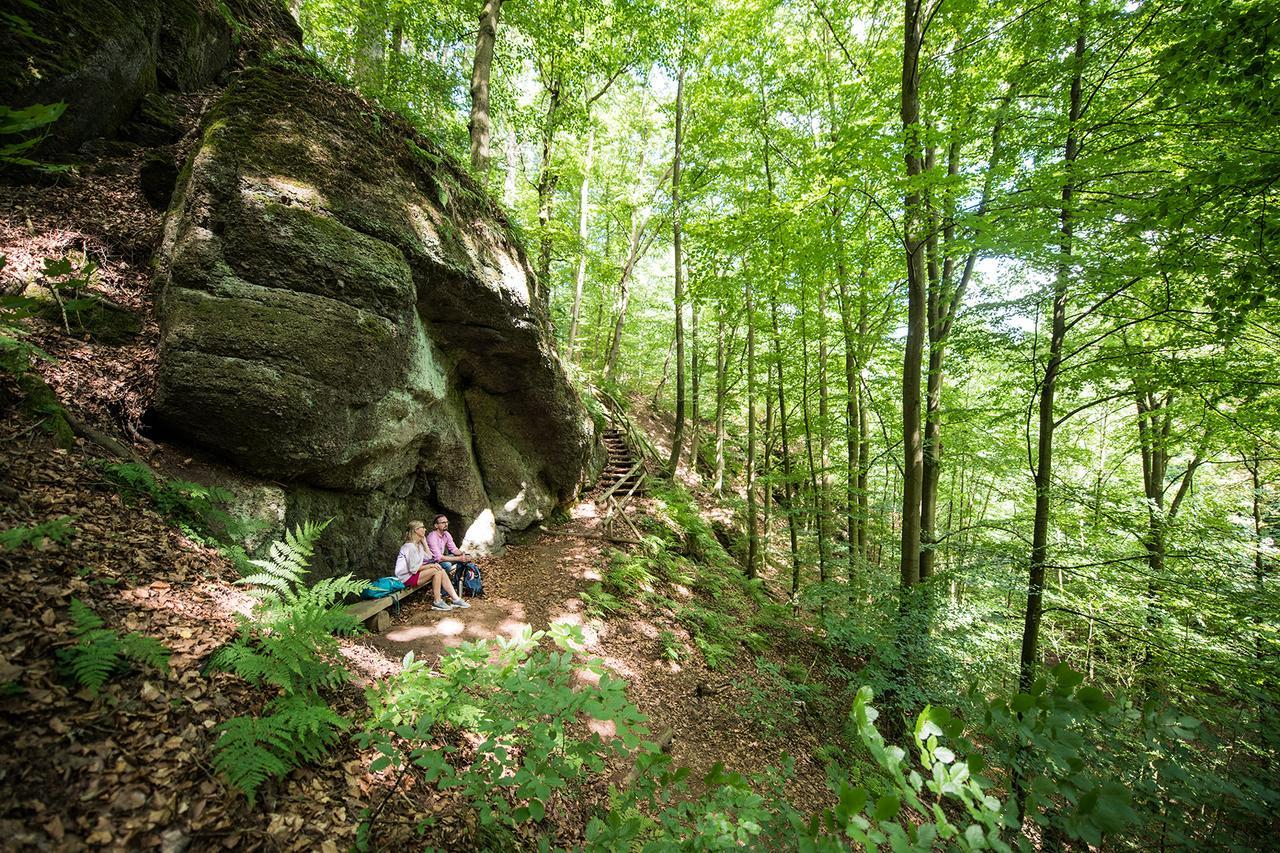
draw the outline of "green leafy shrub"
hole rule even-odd
[[[69,516],[63,516],[40,523],[32,527],[16,527],[0,531],[0,548],[14,550],[29,545],[40,548],[46,539],[51,540],[59,544],[65,544],[72,534],[71,522],[75,519]]]
[[[669,630],[663,630],[658,637],[661,645],[661,656],[665,659],[674,663],[678,663],[687,655],[688,649],[675,633]]]
[[[582,596],[585,611],[590,617],[599,619],[613,613],[627,610],[627,604],[607,591],[599,581],[583,591]]]
[[[48,128],[61,117],[67,106],[64,101],[51,104],[37,104],[17,109],[7,106],[0,105],[0,167],[19,166],[49,173],[66,171],[70,166],[43,163],[26,156],[47,136]],[[5,141],[4,137],[20,137],[15,140]]]
[[[78,641],[75,645],[57,652],[64,670],[77,682],[96,694],[112,675],[128,670],[130,663],[142,665],[167,673],[170,650],[153,638],[134,632],[122,636],[105,626],[103,620],[79,599],[72,599],[69,611],[73,622],[73,632]]]
[[[607,757],[639,749],[646,734],[641,713],[626,699],[624,683],[608,675],[600,661],[577,659],[571,650],[583,642],[578,628],[558,625],[547,632],[528,633],[511,640],[482,641],[464,644],[442,659],[439,675],[409,656],[402,671],[368,691],[371,722],[361,739],[383,753],[371,766],[375,770],[410,762],[422,769],[428,781],[442,788],[459,788],[476,811],[482,830],[500,833],[544,818],[549,803],[558,796],[571,796],[593,774],[603,771]],[[472,757],[464,758],[453,737],[437,747],[437,726],[445,724],[471,732],[481,740]],[[578,721],[584,717],[612,724],[616,736],[606,740],[593,732],[582,736]],[[535,646],[548,633],[559,651],[540,651]]]
[[[603,582],[604,589],[616,598],[624,600],[634,599],[642,593],[652,591],[654,586],[654,578],[649,569],[650,558],[643,554],[633,554],[616,550],[612,552],[609,564],[604,573]]]
[[[273,542],[267,559],[250,561],[258,572],[241,580],[257,600],[251,618],[240,617],[239,638],[216,655],[211,666],[231,671],[253,684],[273,686],[278,692],[257,717],[237,717],[218,725],[213,764],[253,804],[258,787],[269,777],[282,776],[301,763],[318,760],[350,724],[329,707],[320,691],[342,684],[351,677],[340,661],[337,633],[355,633],[361,625],[340,603],[345,596],[358,594],[366,584],[349,576],[326,579],[308,587],[301,581],[316,541],[328,524],[307,523],[287,533],[283,541]]]
[[[755,662],[755,675],[734,681],[735,692],[744,698],[735,710],[744,719],[752,722],[768,734],[775,735],[788,731],[800,723],[801,711],[817,694],[817,689],[811,685],[799,683],[783,674],[780,666],[764,658],[757,658]]]
[[[204,537],[233,526],[232,519],[223,508],[235,497],[227,490],[214,486],[203,486],[196,483],[159,477],[145,466],[137,463],[103,462],[100,467],[108,480],[115,484],[122,494],[128,499],[145,499],[152,503],[158,511],[190,532]]]

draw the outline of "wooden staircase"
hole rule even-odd
[[[634,496],[643,494],[644,490],[643,478],[644,474],[642,465],[637,464],[622,432],[614,428],[605,429],[603,438],[607,453],[607,460],[596,489],[601,495]]]

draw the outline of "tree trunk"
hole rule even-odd
[[[1065,317],[1068,298],[1074,224],[1072,206],[1075,183],[1073,167],[1078,155],[1077,125],[1081,109],[1081,83],[1086,42],[1083,29],[1076,40],[1070,93],[1067,136],[1064,159],[1066,176],[1061,193],[1059,258],[1053,289],[1052,322],[1049,356],[1040,390],[1037,452],[1035,468],[1035,506],[1025,616],[1020,658],[1019,690],[1026,693],[1032,684],[1038,657],[1038,634],[1042,616],[1045,567],[1047,560],[1054,429],[1054,399],[1066,326]]]
[[[783,377],[783,360],[776,297],[770,303],[774,353],[778,368],[777,390],[781,451],[784,481],[783,485],[786,504],[792,566],[792,594],[798,591],[800,580],[800,559],[798,547],[797,514],[795,504],[788,430],[785,385]]]
[[[746,571],[748,579],[757,577],[758,543],[756,486],[755,479],[756,453],[756,413],[755,387],[756,351],[753,286],[750,274],[745,275],[746,283],[745,291],[747,336],[747,453],[745,477],[748,509],[748,557]]]
[[[717,320],[717,338],[715,387],[716,393],[715,416],[715,471],[714,488],[717,495],[722,494],[724,485],[725,465],[725,409],[727,390],[726,326],[724,313],[723,295],[718,299]]]
[[[848,545],[847,574],[850,587],[856,589],[861,569],[860,535],[861,531],[858,502],[860,399],[860,368],[858,356],[859,348],[855,335],[851,293],[849,293],[847,264],[845,259],[839,206],[833,208],[833,220],[837,257],[837,281],[844,349],[846,403],[845,420],[846,444],[846,532]]]
[[[362,93],[368,96],[375,97],[382,94],[384,81],[387,13],[385,0],[362,0],[357,17],[354,39],[355,44],[354,71],[355,82]]]
[[[920,234],[924,227],[919,177],[924,171],[921,150],[919,111],[919,65],[923,36],[923,0],[905,0],[904,13],[905,24],[901,98],[901,121],[905,136],[905,161],[908,184],[904,199],[904,246],[906,258],[908,291],[908,314],[902,380],[903,443],[904,457],[901,526],[900,580],[902,587],[912,587],[920,582],[920,559],[921,497],[923,477],[923,452],[921,430],[921,375],[926,319],[926,245]]]
[[[617,313],[609,347],[609,351],[604,372],[604,382],[606,386],[613,383],[620,350],[621,339],[628,309],[630,292],[629,280],[639,256],[642,237],[642,228],[639,222],[639,214],[633,212],[628,256],[619,278],[619,291]]]
[[[554,171],[552,161],[554,137],[559,118],[558,111],[561,94],[560,82],[555,80],[548,90],[549,97],[542,140],[541,159],[541,168],[537,185],[538,203],[538,216],[540,239],[534,291],[534,299],[547,306],[550,300],[550,270],[552,251],[552,242],[549,227],[553,212],[555,190],[560,176]]]
[[[675,478],[683,444],[685,411],[685,352],[683,316],[684,300],[681,237],[681,217],[679,188],[681,165],[682,123],[682,106],[685,71],[682,66],[678,72],[675,111],[671,193],[674,276],[674,308],[676,353],[675,420],[668,466],[669,474]]]
[[[579,197],[579,220],[578,227],[579,255],[575,281],[574,298],[572,308],[570,329],[567,344],[567,360],[573,363],[578,337],[581,305],[586,275],[590,176],[593,165],[595,133],[593,127],[589,134],[587,151]]]
[[[819,570],[819,581],[825,583],[827,578],[825,527],[823,517],[823,495],[819,485],[817,468],[814,451],[815,437],[810,415],[809,392],[809,357],[807,327],[807,300],[805,296],[805,286],[802,280],[801,284],[800,317],[800,334],[802,350],[802,409],[805,434],[805,445],[809,468],[809,485],[813,495],[812,505],[814,521],[814,528],[818,542]]]
[[[501,10],[504,0],[484,0],[479,19],[475,55],[470,85],[471,107],[469,126],[472,170],[482,177],[487,175],[490,164],[490,78],[496,33]]]
[[[690,377],[691,385],[690,401],[691,405],[689,464],[690,470],[699,474],[701,431],[699,396],[700,392],[699,375],[700,364],[699,359],[698,331],[699,305],[697,298],[690,299],[691,315],[690,331],[691,341]]]

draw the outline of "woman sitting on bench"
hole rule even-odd
[[[448,611],[454,608],[467,608],[471,606],[458,596],[445,570],[436,562],[430,559],[426,543],[426,528],[423,521],[415,520],[410,522],[406,541],[401,548],[396,561],[395,576],[407,586],[414,587],[428,581],[432,584],[434,596],[433,610]],[[447,603],[441,596],[442,587],[450,599]]]

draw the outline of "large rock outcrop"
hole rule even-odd
[[[60,0],[50,3],[9,3],[0,22],[0,104],[20,108],[36,103],[66,102],[65,114],[49,128],[41,152],[73,149],[86,140],[131,131],[149,132],[148,97],[162,91],[192,91],[213,82],[241,56],[299,41],[302,33],[279,0]]]
[[[575,495],[598,452],[593,427],[552,348],[544,315],[533,299],[528,260],[503,219],[466,176],[407,126],[319,76],[306,59],[295,55],[241,71],[205,117],[200,142],[178,186],[158,260],[162,341],[155,414],[162,427],[221,455],[241,469],[283,482],[291,518],[338,516],[327,541],[330,569],[377,569],[393,555],[407,517],[443,511],[470,528],[470,539],[480,547],[500,545],[504,530],[526,527]]]

